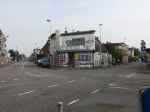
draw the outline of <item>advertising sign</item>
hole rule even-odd
[[[86,34],[84,35],[75,35],[63,36],[62,39],[62,43],[61,50],[95,50],[95,38],[94,34]]]

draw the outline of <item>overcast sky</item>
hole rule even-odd
[[[103,34],[102,41],[122,42],[125,40],[130,46],[134,46],[139,47],[140,41],[142,38],[147,42],[147,46],[150,46],[150,12],[149,14],[150,6],[150,0],[0,0],[0,27],[6,35],[9,35],[8,42],[8,48],[18,49],[28,54],[31,53],[32,49],[36,47],[42,47],[45,43],[48,37],[49,31],[52,30],[59,29],[62,33],[66,26],[69,31],[76,30],[85,30],[94,29],[99,31],[98,24],[103,23]],[[52,20],[51,24],[46,22],[46,17]]]

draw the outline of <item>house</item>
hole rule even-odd
[[[43,47],[41,48],[40,53],[41,55],[42,53],[43,57],[48,57],[49,53],[49,40],[47,40],[47,41]]]
[[[135,55],[135,49],[136,48],[132,47],[130,48],[129,49],[129,56],[134,57]]]
[[[81,31],[66,33],[61,34],[60,39],[61,37],[61,43],[60,48],[61,49],[57,50],[57,60],[56,58],[57,65],[59,65],[63,64],[67,66],[76,67],[90,67],[94,66],[94,61],[95,44],[95,30],[92,30],[88,31]]]
[[[94,67],[96,63],[98,63],[97,66],[100,66],[101,63],[100,60],[102,56],[100,56],[101,52],[101,43],[98,38],[98,37],[95,36],[95,30],[90,30],[86,31],[82,31],[70,32],[65,31],[64,33],[60,33],[57,31],[51,35],[49,39],[50,41],[50,47],[49,51],[50,61],[51,65],[58,66],[63,66],[68,67],[66,66],[73,67]]]
[[[8,56],[6,48],[7,47],[6,44],[6,40],[7,40],[5,35],[3,33],[1,29],[0,32],[0,64],[4,64],[8,63]]]
[[[119,60],[121,63],[126,64],[128,63],[128,55],[129,57],[128,45],[124,43],[114,43],[108,42],[102,45],[106,46],[105,47],[108,53],[112,54],[113,58],[117,61]],[[116,55],[117,53],[117,57]]]

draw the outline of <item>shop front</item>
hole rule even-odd
[[[93,51],[75,51],[77,52],[73,51],[75,52],[67,52],[61,53],[57,53],[56,60],[56,64],[57,66],[76,67],[76,68],[81,67],[93,67],[93,58],[94,54],[93,56]]]

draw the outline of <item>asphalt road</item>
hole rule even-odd
[[[64,112],[139,112],[139,97],[138,92],[139,88],[146,86],[150,86],[150,70],[146,69],[145,65],[135,63],[127,65],[115,66],[109,68],[91,69],[86,69],[82,70],[76,69],[65,69],[61,68],[59,69],[55,69],[41,68],[34,65],[26,62],[27,63],[22,63],[14,64],[0,68],[0,112],[58,112],[57,102],[64,102]]]

